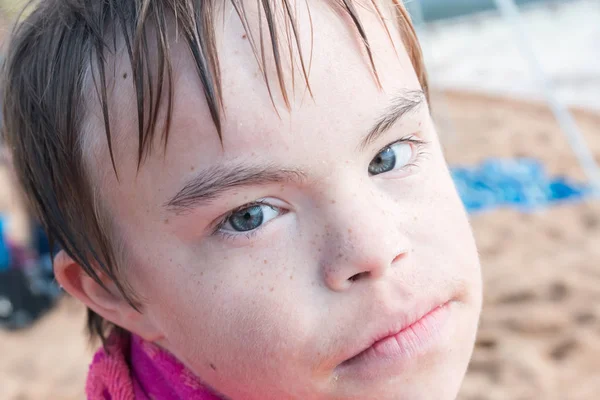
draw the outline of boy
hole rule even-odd
[[[426,80],[418,43],[403,4],[393,1],[328,0],[324,1],[261,0],[257,2],[200,0],[46,0],[17,28],[5,66],[4,99],[5,127],[22,183],[49,233],[62,247],[53,264],[59,284],[90,309],[89,328],[106,340],[90,371],[87,389],[89,398],[191,398],[266,399],[455,399],[472,351],[481,303],[479,262],[467,219],[448,172],[428,109]],[[183,394],[182,387],[194,387],[195,394]]]

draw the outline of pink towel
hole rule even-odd
[[[134,335],[113,333],[108,340],[106,350],[100,349],[94,357],[89,372],[86,387],[87,400],[171,400],[180,399],[217,400],[221,399],[200,383],[199,379],[169,353],[154,344],[145,341]]]

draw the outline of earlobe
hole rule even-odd
[[[161,340],[162,336],[155,328],[153,323],[143,314],[134,309],[119,292],[114,282],[100,274],[100,278],[106,288],[103,287],[86,273],[81,265],[71,258],[65,251],[61,250],[54,259],[54,271],[56,279],[66,292],[79,300],[96,313],[108,321],[140,336],[149,341]]]

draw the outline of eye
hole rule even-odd
[[[276,207],[265,203],[257,203],[235,210],[227,217],[219,228],[219,231],[226,233],[246,233],[258,229],[264,224],[280,215],[283,211]]]
[[[413,158],[414,149],[412,143],[402,142],[398,142],[388,146],[381,150],[369,164],[368,171],[370,175],[376,175],[380,174],[404,167],[410,163]]]

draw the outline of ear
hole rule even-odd
[[[148,315],[136,310],[130,305],[119,291],[115,283],[100,273],[100,277],[107,289],[100,285],[85,272],[83,268],[62,250],[54,258],[54,273],[57,280],[66,292],[79,300],[92,310],[105,319],[141,337],[145,340],[153,342],[161,340],[164,336],[151,320]]]

